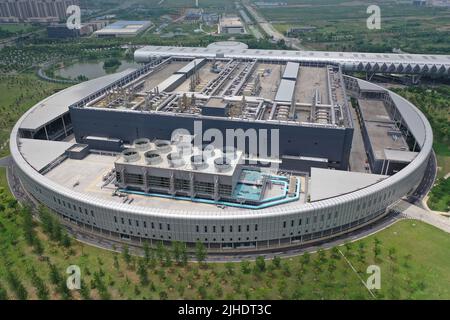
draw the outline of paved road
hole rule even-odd
[[[8,167],[12,165],[12,160],[11,156],[5,156],[7,157],[0,158],[0,167]]]
[[[414,219],[419,220],[434,226],[450,234],[450,219],[435,213],[426,210],[420,207],[403,200],[402,200],[396,205],[396,209],[401,212],[401,216]]]
[[[299,39],[295,38],[290,38],[285,36],[273,27],[273,25],[269,22],[253,7],[247,1],[243,1],[243,4],[253,18],[256,22],[267,35],[276,41],[283,40],[287,45],[296,50],[304,50],[300,43]]]

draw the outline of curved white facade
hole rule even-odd
[[[105,236],[121,237],[125,236],[137,241],[179,241],[191,244],[201,240],[212,250],[230,247],[245,249],[264,249],[270,247],[296,245],[327,238],[359,227],[379,218],[385,214],[387,207],[414,189],[422,180],[432,148],[432,130],[425,116],[413,105],[394,93],[389,92],[394,102],[402,104],[403,113],[407,112],[407,118],[403,119],[409,131],[416,139],[421,150],[412,162],[396,174],[366,188],[340,196],[310,203],[299,203],[257,210],[207,211],[172,210],[163,208],[145,207],[108,201],[68,189],[43,176],[30,166],[21,153],[18,145],[20,124],[26,119],[33,116],[34,107],[21,117],[12,130],[10,142],[11,153],[24,188],[35,198],[62,216],[81,226]],[[66,89],[65,91],[76,90],[77,86],[90,86],[88,82]],[[56,98],[60,93],[47,99]]]

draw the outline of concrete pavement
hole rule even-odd
[[[419,220],[434,226],[450,234],[450,219],[437,214],[426,210],[420,207],[403,200],[402,200],[395,206],[395,210],[398,210],[403,217]]]

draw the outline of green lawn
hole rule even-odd
[[[369,30],[366,25],[366,21],[369,16],[366,12],[368,5],[358,1],[336,0],[331,3],[327,1],[289,0],[290,6],[263,8],[258,9],[282,33],[292,27],[305,26],[316,26],[316,30],[299,36],[306,47],[322,50],[341,51],[390,52],[394,48],[401,48],[404,52],[419,53],[448,53],[450,40],[449,27],[450,9],[416,7],[409,3],[400,3],[390,0],[380,0],[369,3],[379,5],[381,12],[381,30]]]
[[[0,167],[0,188],[1,192],[8,195],[8,196],[12,196],[12,195],[8,187],[7,179],[6,168]]]
[[[237,263],[211,263],[201,267],[196,263],[189,263],[185,266],[175,264],[170,250],[153,250],[148,264],[140,257],[128,257],[75,242],[68,249],[58,242],[49,240],[48,233],[44,233],[41,225],[33,227],[44,251],[40,254],[25,241],[25,215],[12,203],[0,212],[0,290],[5,289],[8,299],[15,299],[20,296],[17,287],[22,285],[28,299],[37,299],[37,286],[32,280],[30,269],[34,269],[48,291],[48,298],[59,299],[63,296],[59,285],[65,281],[65,270],[70,265],[78,265],[81,269],[84,292],[82,297],[78,291],[69,293],[68,298],[75,299],[87,298],[138,299],[346,299],[373,299],[359,278],[367,279],[366,269],[368,265],[375,264],[381,267],[381,290],[372,290],[377,299],[450,299],[450,274],[449,235],[433,227],[414,220],[401,221],[371,237],[339,248],[358,272],[359,277],[337,251],[328,250],[324,252],[311,254],[308,262],[303,256],[282,259],[279,264],[266,260],[264,268],[257,269],[255,262],[250,262],[245,265]],[[56,286],[50,271],[50,264],[55,267],[60,276]],[[375,260],[375,236],[378,242],[378,258]],[[2,203],[9,203],[7,196],[2,195]],[[19,282],[12,282],[9,275],[13,274]]]

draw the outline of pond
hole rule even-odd
[[[115,68],[111,68],[106,70],[103,67],[104,61],[91,61],[77,62],[73,64],[67,66],[60,69],[55,70],[55,75],[60,77],[74,79],[81,75],[85,76],[89,79],[93,79],[109,74],[119,72],[125,70],[129,68],[137,68],[142,66],[142,65],[133,61],[125,60],[120,60],[121,65]]]

